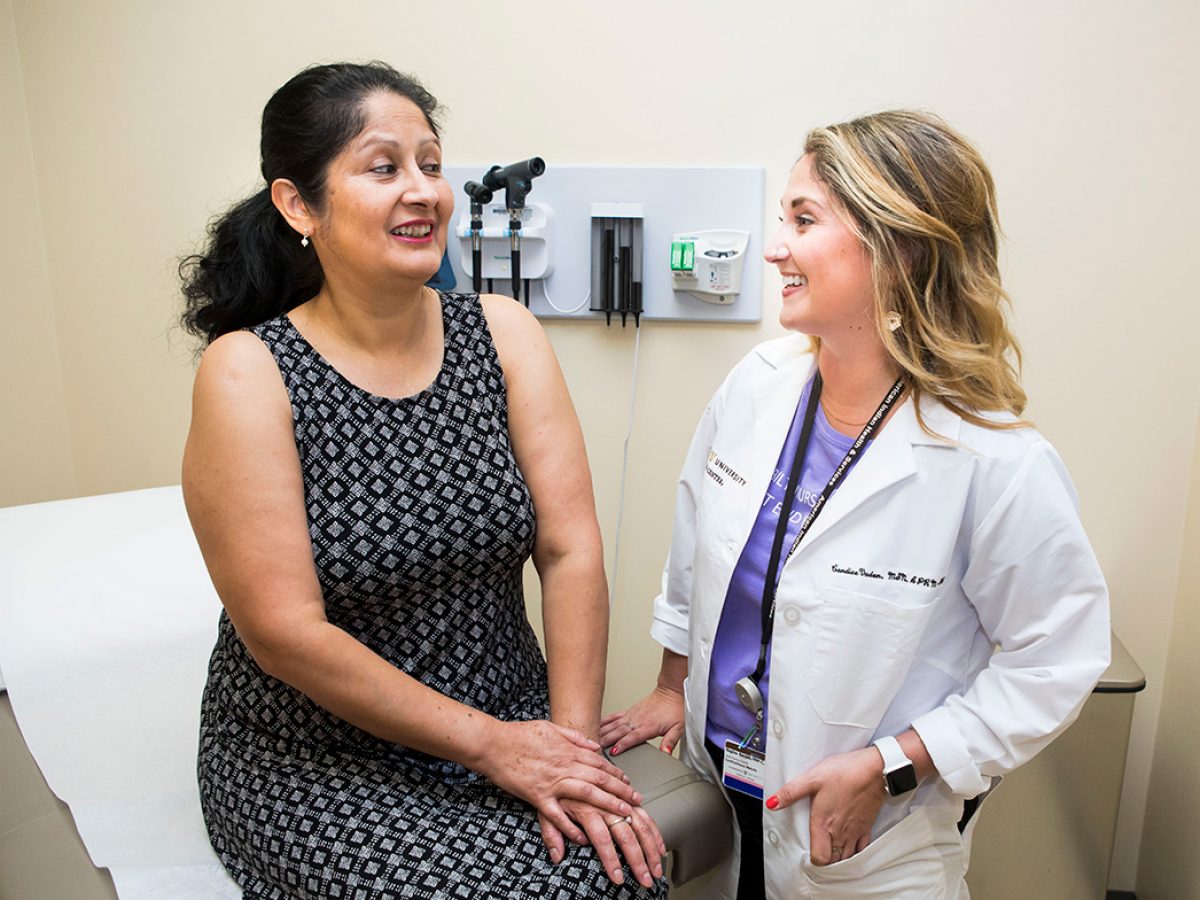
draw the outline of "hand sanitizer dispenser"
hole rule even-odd
[[[732,303],[740,291],[745,255],[749,241],[749,232],[736,230],[708,230],[673,234],[670,259],[673,290],[686,292],[705,302],[724,305]]]

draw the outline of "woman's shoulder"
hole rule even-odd
[[[739,408],[746,396],[772,390],[782,383],[805,380],[814,362],[809,340],[802,335],[789,334],[756,344],[730,369],[712,394],[704,412],[703,420],[714,422],[721,418],[728,407]]]
[[[475,295],[456,295],[456,302],[474,304],[480,309],[505,376],[511,378],[513,372],[527,361],[530,356],[539,359],[552,352],[548,338],[536,317],[522,304],[502,295],[487,294]]]
[[[984,422],[980,423],[963,419],[957,445],[974,459],[983,480],[1000,490],[1022,481],[1048,476],[1065,485],[1073,495],[1070,477],[1064,462],[1051,442],[1036,428],[1008,412],[976,412],[976,416]]]
[[[462,304],[474,304],[480,308],[494,339],[542,331],[541,326],[537,319],[523,304],[503,295],[489,294],[454,294],[445,296],[448,300]]]
[[[743,363],[749,361],[766,366],[772,369],[780,369],[798,365],[811,365],[813,358],[812,342],[807,336],[797,333],[791,333],[759,343],[743,358]]]
[[[211,343],[202,354],[196,375],[195,391],[214,394],[231,403],[240,404],[248,401],[257,395],[277,390],[282,384],[278,366],[271,351],[261,338],[250,330],[239,330],[222,335]]]
[[[961,426],[959,441],[964,445],[988,457],[1003,458],[1018,458],[1026,456],[1032,450],[1039,447],[1050,447],[1049,442],[1037,429],[1009,411],[971,411],[976,421],[960,416]]]
[[[214,340],[202,355],[196,375],[192,398],[192,420],[184,462],[185,480],[211,474],[214,459],[220,461],[218,467],[235,464],[235,460],[254,460],[275,459],[295,446],[290,402],[279,371],[270,351],[262,341],[249,331],[229,332]],[[196,468],[203,459],[209,462]]]
[[[726,389],[748,382],[755,382],[761,379],[771,379],[778,376],[790,377],[797,371],[807,374],[814,362],[814,357],[809,339],[801,334],[789,334],[762,342],[753,347],[730,371],[725,381]]]

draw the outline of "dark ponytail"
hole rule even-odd
[[[302,248],[298,237],[271,202],[269,189],[265,188],[234,206],[208,227],[209,241],[204,253],[186,257],[179,266],[186,303],[183,324],[190,332],[210,343],[224,333],[257,325],[291,309],[315,295],[322,285],[322,272],[312,247]]]
[[[261,170],[267,186],[239,203],[209,225],[206,249],[182,260],[179,269],[185,301],[182,323],[185,329],[209,343],[226,333],[257,325],[290,310],[314,296],[323,284],[323,273],[313,247],[301,247],[300,237],[272,204],[269,185],[278,178],[290,179],[311,211],[317,214],[323,209],[326,176],[330,162],[365,125],[364,101],[374,93],[389,92],[410,100],[421,109],[436,135],[437,101],[414,79],[379,61],[365,64],[342,63],[309,67],[292,78],[271,97],[262,113]]]

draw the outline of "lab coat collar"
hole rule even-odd
[[[926,423],[940,438],[933,437],[921,428],[912,398],[908,397],[897,409],[832,497],[806,536],[799,553],[871,497],[917,473],[916,459],[913,448],[920,445],[953,446],[959,439],[962,421],[955,413],[934,398],[922,397],[921,410]],[[777,377],[760,379],[753,392],[755,411],[754,445],[767,451],[758,454],[758,465],[764,472],[753,472],[755,484],[765,484],[791,422],[801,394],[816,362],[805,337],[790,335],[759,346],[758,355],[777,372]]]

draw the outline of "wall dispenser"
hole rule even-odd
[[[705,302],[724,305],[732,303],[741,290],[743,268],[750,236],[748,231],[720,229],[673,234],[672,239],[670,261],[673,290],[684,291]]]

